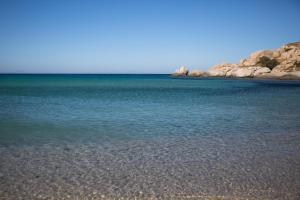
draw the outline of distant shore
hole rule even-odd
[[[196,69],[189,70],[186,66],[182,66],[173,73],[172,72],[172,76],[204,77],[218,77],[231,78],[229,77],[238,78],[249,78],[268,79],[291,80],[300,80],[300,42],[294,42],[283,45],[279,48],[274,49],[270,50],[260,50],[253,53],[247,58],[241,59],[239,63],[223,63],[215,65],[208,69],[207,71]]]

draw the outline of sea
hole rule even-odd
[[[300,199],[300,81],[244,79],[198,78],[175,77],[163,74],[1,74],[0,79],[0,199],[174,199],[269,199],[292,200]]]

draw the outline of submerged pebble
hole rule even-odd
[[[300,171],[298,167],[300,163],[299,153],[300,147],[297,143],[286,145],[285,141],[289,136],[300,141],[300,135],[287,133],[283,135],[264,135],[249,137],[236,137],[236,141],[226,136],[220,136],[217,141],[210,137],[203,137],[192,136],[184,138],[173,138],[142,141],[143,140],[119,141],[117,146],[112,145],[111,148],[101,148],[105,143],[90,143],[85,145],[73,143],[69,143],[70,151],[69,155],[48,145],[10,147],[2,148],[0,157],[2,176],[6,181],[0,181],[0,198],[15,199],[22,193],[22,198],[31,199],[36,196],[41,199],[46,198],[72,199],[85,197],[106,199],[135,198],[157,199],[190,198],[206,195],[208,199],[211,197],[224,196],[237,199],[254,198],[272,199],[276,197],[283,199],[297,199],[300,186]],[[32,152],[16,159],[13,155],[17,152],[21,152],[25,150]],[[265,145],[260,144],[261,139],[268,143],[268,151],[265,151]],[[35,179],[30,181],[31,176],[38,173],[43,175],[34,175]],[[269,140],[274,137],[282,138],[278,140]],[[163,153],[168,145],[168,153]],[[278,151],[282,147],[286,151]],[[32,193],[27,191],[35,191],[40,193]],[[132,163],[132,156],[136,159]],[[58,164],[62,168],[55,168]]]

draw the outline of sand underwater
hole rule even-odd
[[[300,81],[252,80],[205,78],[174,78],[167,75],[0,75],[0,199],[183,199],[300,199]]]

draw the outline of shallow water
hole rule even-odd
[[[76,199],[117,199],[121,198],[170,199],[248,199],[300,199],[300,106],[300,81],[294,81],[216,79],[212,78],[192,79],[172,78],[167,75],[0,75],[0,199],[60,199],[65,198]]]

